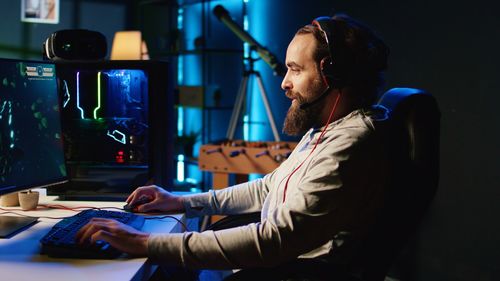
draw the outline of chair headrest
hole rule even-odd
[[[378,103],[388,109],[390,113],[400,111],[408,107],[414,107],[413,103],[418,103],[420,108],[422,103],[428,104],[421,109],[426,110],[432,107],[437,112],[439,112],[436,101],[435,101],[434,97],[424,90],[412,88],[392,88],[383,94]]]
[[[389,137],[392,138],[390,142],[394,149],[399,149],[399,157],[406,157],[415,164],[419,163],[424,166],[431,162],[435,162],[438,160],[431,160],[430,154],[434,158],[439,147],[439,124],[440,112],[436,101],[433,96],[423,90],[411,88],[394,88],[384,93],[380,99],[378,104],[387,108],[390,121],[393,127]]]

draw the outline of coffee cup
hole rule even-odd
[[[39,192],[37,191],[21,191],[23,192],[19,192],[19,202],[22,210],[27,211],[36,209],[38,204],[39,198]]]

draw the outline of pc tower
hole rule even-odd
[[[173,87],[170,68],[168,62],[152,61],[101,61],[99,62],[60,62],[56,64],[59,82],[63,137],[69,182],[61,188],[49,190],[49,194],[59,195],[67,200],[75,199],[82,200],[123,200],[137,187],[152,184],[157,184],[168,189],[173,185],[174,165],[173,147],[174,127],[174,104]]]

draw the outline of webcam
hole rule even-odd
[[[107,53],[107,45],[105,36],[102,33],[94,31],[82,29],[70,29],[66,30],[62,30],[52,33],[43,44],[43,58],[56,61],[63,60],[99,60],[104,59]]]

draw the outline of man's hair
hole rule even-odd
[[[362,96],[365,105],[373,104],[376,100],[385,83],[384,72],[387,67],[387,60],[389,53],[389,49],[385,44],[380,37],[375,34],[370,28],[358,21],[344,14],[337,14],[331,18],[336,26],[335,30],[341,34],[333,33],[333,42],[328,42],[331,44],[339,44],[336,47],[346,48],[342,51],[342,55],[347,56],[342,58],[343,64],[335,71],[340,71],[347,81],[344,81],[346,85],[351,87]],[[311,24],[303,27],[297,31],[296,35],[307,34],[312,34],[318,42],[318,47],[313,56],[318,65],[322,59],[330,57],[330,53],[324,33],[317,27]],[[336,54],[332,54],[333,64],[336,63],[335,58]],[[344,40],[340,43],[338,40]]]

